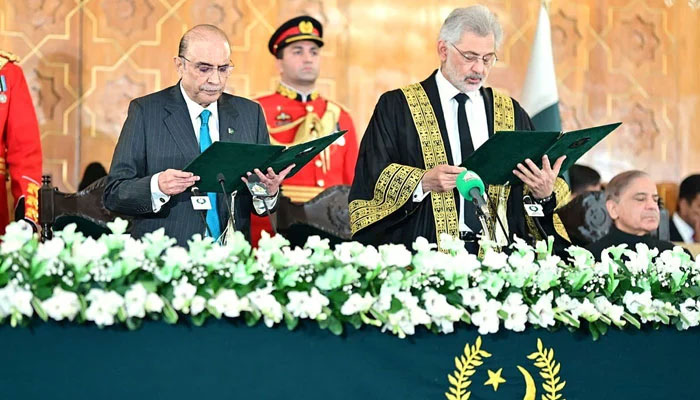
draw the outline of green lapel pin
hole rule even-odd
[[[228,133],[229,135],[233,135],[235,132],[233,128],[228,128]]]

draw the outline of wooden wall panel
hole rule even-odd
[[[440,25],[452,8],[477,3],[473,1],[439,0],[404,0],[399,4],[386,0],[57,0],[33,1],[0,0],[0,47],[18,54],[29,80],[41,126],[46,172],[51,173],[62,190],[74,190],[84,167],[94,160],[108,165],[131,99],[172,85],[178,80],[172,63],[181,34],[196,23],[212,23],[224,29],[231,39],[235,69],[228,82],[228,91],[245,96],[257,96],[275,89],[278,74],[266,47],[269,36],[280,22],[304,12],[323,21],[326,39],[318,90],[351,109],[359,134],[363,133],[380,93],[427,77],[438,65],[435,44]],[[696,71],[700,60],[700,11],[691,9],[683,0],[669,7],[663,0],[554,0],[550,8],[555,60],[564,129],[570,129],[621,120],[625,125],[585,157],[583,162],[595,165],[607,180],[616,173],[629,168],[647,169],[656,179],[675,181],[692,172],[700,172],[700,161],[694,155],[700,147],[700,136],[693,134],[700,121],[700,74]],[[497,12],[504,26],[505,40],[488,83],[520,98],[540,1],[495,0],[483,2]]]

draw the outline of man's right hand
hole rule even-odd
[[[167,169],[158,175],[158,186],[160,191],[168,196],[172,196],[183,192],[195,183],[200,180],[200,176],[196,176],[192,173],[173,169]]]
[[[427,172],[422,179],[422,187],[424,192],[446,192],[452,190],[456,187],[456,182],[458,175],[467,169],[461,167],[446,165],[438,165]]]

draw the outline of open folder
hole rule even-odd
[[[288,147],[276,145],[250,144],[218,141],[214,143],[186,166],[183,170],[200,176],[200,180],[196,185],[201,192],[223,192],[217,177],[221,172],[225,178],[225,187],[227,193],[244,188],[245,184],[240,178],[257,168],[264,174],[269,166],[277,173],[292,164],[296,165],[287,176],[287,179],[298,172],[301,168],[332,143],[348,131],[344,130],[311,141]]]
[[[519,183],[520,181],[512,172],[518,164],[528,158],[541,168],[543,155],[547,155],[552,166],[561,155],[567,156],[561,168],[562,173],[571,166],[582,156],[621,124],[616,123],[567,132],[531,131],[500,131],[493,135],[481,146],[463,161],[461,166],[477,173],[486,184],[494,184],[498,185]]]

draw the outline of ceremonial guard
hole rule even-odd
[[[300,16],[287,21],[278,28],[269,40],[268,49],[275,57],[281,80],[275,93],[261,97],[257,99],[265,112],[271,144],[290,146],[318,138],[340,130],[349,131],[316,157],[295,175],[285,180],[282,186],[282,194],[295,202],[306,202],[331,186],[352,184],[358,149],[356,133],[351,117],[343,107],[334,102],[320,96],[315,87],[320,68],[320,49],[323,45],[323,28],[319,21],[309,16]],[[272,231],[266,218],[253,216],[251,236],[253,243],[257,244],[261,230]]]
[[[41,180],[42,166],[42,157],[40,137],[37,119],[27,84],[21,68],[16,64],[19,60],[14,54],[0,50],[0,125],[2,133],[0,152],[0,175],[4,179],[9,177],[11,184],[11,190],[14,200],[14,220],[24,219],[36,226],[38,222],[38,192]],[[4,234],[6,225],[10,222],[7,188],[4,182],[0,187],[0,234]]]

